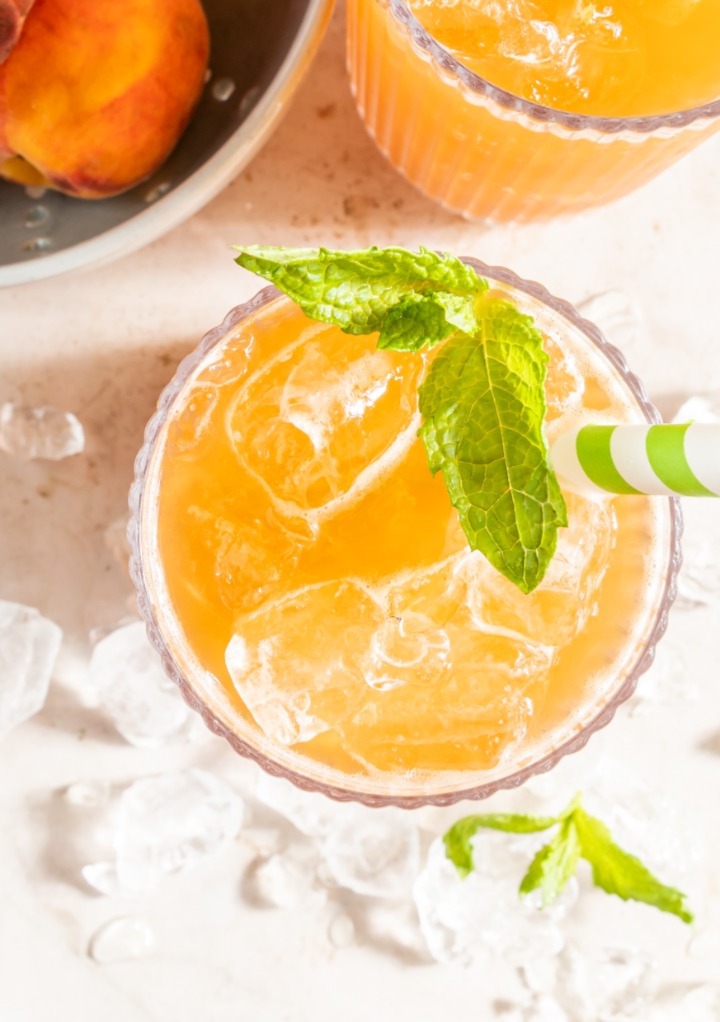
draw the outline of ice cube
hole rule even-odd
[[[37,713],[44,705],[62,637],[61,629],[34,609],[20,604],[0,600],[0,712],[0,740],[5,737],[17,726]]]
[[[355,939],[355,927],[351,918],[346,913],[339,913],[333,917],[328,927],[328,937],[332,945],[338,949],[342,949],[351,946]]]
[[[624,353],[642,343],[646,335],[646,329],[642,310],[635,300],[625,292],[615,289],[610,289],[590,296],[577,304],[577,310],[587,319],[600,328],[608,341],[619,348]]]
[[[237,632],[226,649],[226,664],[236,689],[258,724],[269,737],[284,745],[306,741],[339,725],[354,713],[368,689],[363,677],[361,659],[367,649],[370,635],[381,623],[383,614],[379,604],[357,583],[342,580],[307,587],[291,594],[281,601],[240,619]]]
[[[717,538],[711,534],[693,528],[693,520],[701,516],[693,514],[683,540],[683,561],[678,580],[677,607],[687,610],[717,605],[720,592],[720,561]]]
[[[394,615],[385,619],[371,637],[368,653],[363,659],[364,676],[368,685],[381,691],[411,683],[417,683],[420,678],[430,683],[447,670],[450,654],[450,641],[446,631],[436,626],[433,620],[412,610],[400,616]]]
[[[302,520],[298,529],[295,521],[268,516],[260,518],[248,514],[240,515],[232,521],[193,505],[189,511],[202,530],[203,541],[212,549],[215,560],[213,578],[219,594],[225,605],[235,613],[246,613],[254,610],[267,600],[284,589],[303,548],[313,539],[306,522]]]
[[[560,530],[556,552],[541,584],[529,595],[522,594],[514,585],[504,578],[479,554],[467,562],[466,571],[468,591],[467,600],[471,615],[480,628],[484,625],[504,629],[547,647],[563,646],[570,642],[594,613],[597,605],[596,595],[606,570],[615,529],[612,509],[607,502],[569,493],[566,497],[568,509],[568,527]]]
[[[568,945],[561,953],[558,960],[556,999],[575,1022],[621,1022],[626,1019],[644,1019],[650,1002],[657,987],[657,964],[644,953],[626,948],[614,947],[580,948]]]
[[[339,820],[353,815],[355,807],[345,804],[336,803],[321,795],[300,790],[285,780],[260,772],[257,778],[255,796],[261,802],[290,821],[301,833],[314,838],[322,838],[328,835]]]
[[[352,819],[339,821],[322,842],[321,851],[330,874],[336,883],[361,895],[399,900],[406,897],[419,871],[420,861],[419,835],[416,825],[392,812],[359,810]]]
[[[93,650],[90,663],[91,680],[99,695],[101,705],[112,720],[119,733],[130,743],[140,747],[155,748],[170,742],[187,738],[193,726],[194,716],[188,705],[183,700],[177,687],[164,672],[159,655],[149,642],[143,622],[136,621],[116,629],[98,641]]]
[[[414,439],[417,426],[417,383],[423,368],[423,358],[376,350],[373,338],[345,336],[321,326],[308,329],[297,344],[281,353],[240,388],[228,419],[231,440],[239,460],[266,487],[281,512],[302,515],[320,509],[328,510],[350,492],[359,492]]]
[[[696,422],[710,424],[720,422],[720,393],[706,393],[692,396],[686,398],[672,416],[672,422],[683,424],[689,422]]]
[[[140,918],[125,917],[113,920],[101,926],[93,935],[90,941],[88,953],[98,963],[105,964],[138,959],[145,957],[155,949],[156,941],[154,932],[148,923]]]
[[[107,893],[139,894],[151,890],[166,876],[190,866],[203,856],[211,854],[238,834],[243,816],[243,801],[227,784],[208,772],[198,769],[188,769],[138,780],[128,787],[121,795],[113,841],[116,855],[114,878],[108,864],[95,864],[98,868],[94,873],[84,870],[85,878],[99,889],[104,886]]]
[[[78,781],[68,787],[65,791],[64,796],[68,803],[74,807],[81,809],[93,810],[101,808],[109,802],[111,791],[109,781]]]
[[[128,515],[124,514],[112,522],[105,530],[103,534],[103,539],[106,547],[119,567],[127,574],[129,573],[130,545],[127,535],[128,523]]]
[[[369,944],[384,952],[407,962],[426,963],[431,960],[420,929],[418,916],[413,901],[407,897],[399,901],[370,898],[357,899],[353,906],[353,917],[360,941],[364,944]]]
[[[681,648],[670,640],[670,636],[659,646],[651,668],[641,679],[632,700],[633,714],[645,713],[652,706],[683,706],[697,699],[699,694],[697,679],[689,668],[684,654]]]
[[[431,954],[438,961],[489,959],[496,954],[515,967],[559,954],[565,943],[558,924],[572,901],[572,891],[565,900],[547,909],[536,909],[518,894],[519,879],[523,876],[533,855],[544,841],[523,840],[522,844],[500,833],[482,832],[473,841],[475,869],[462,878],[446,855],[442,840],[436,840],[431,846],[426,864],[414,886],[414,897],[419,915],[421,928]]]
[[[316,856],[303,854],[297,849],[290,849],[284,852],[275,854],[256,864],[251,872],[250,883],[253,899],[266,906],[280,908],[293,908],[307,903],[312,896],[316,874]]]
[[[53,407],[34,407],[6,403],[0,405],[0,449],[14,457],[26,460],[37,459],[60,460],[83,451],[85,443],[84,430],[76,416]]]
[[[85,865],[81,869],[81,873],[87,884],[100,894],[111,898],[132,898],[137,892],[124,888],[118,876],[116,861],[102,861]]]
[[[548,366],[546,386],[547,418],[550,438],[553,436],[552,425],[553,421],[563,416],[571,415],[582,407],[585,390],[585,381],[581,366],[570,352],[555,341],[552,337],[548,336],[545,340],[545,349],[550,359]]]

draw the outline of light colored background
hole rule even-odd
[[[337,15],[314,67],[279,131],[250,167],[199,215],[140,253],[106,268],[0,293],[0,399],[61,406],[77,413],[88,431],[87,453],[64,463],[21,465],[0,454],[0,596],[34,605],[65,628],[67,640],[45,710],[3,742],[0,759],[0,1020],[14,1022],[100,1018],[105,1022],[236,1022],[321,1022],[410,1017],[488,1017],[488,1005],[512,992],[508,977],[474,968],[421,964],[364,942],[339,951],[328,940],[328,905],[293,911],[262,911],[242,899],[242,872],[255,853],[243,840],[165,885],[137,906],[117,905],[87,890],[77,872],[85,851],[64,828],[58,793],[73,780],[102,776],[117,784],[174,766],[199,763],[244,787],[249,771],[217,741],[143,752],[124,744],[83,695],[90,629],[109,627],[127,612],[129,586],[103,543],[103,530],[124,511],[133,458],[157,395],[182,355],[233,306],[256,290],[256,282],[233,265],[228,245],[243,242],[352,246],[423,243],[506,265],[573,301],[614,288],[629,294],[645,314],[645,331],[608,327],[653,396],[720,388],[719,303],[720,137],[632,197],[568,222],[519,229],[485,228],[449,216],[408,187],[375,150],[356,115],[345,78],[341,15]],[[720,852],[720,692],[717,673],[720,616],[713,608],[674,614],[665,663],[699,695],[639,713],[622,712],[611,737],[623,760],[698,820],[706,836],[706,862],[717,862]],[[702,925],[693,956],[685,953],[691,935],[675,920],[641,908],[630,917],[617,902],[584,890],[573,924],[611,942],[630,938],[659,958],[668,979],[709,980],[720,972],[720,894],[711,869],[706,868]],[[143,962],[99,967],[86,956],[88,938],[101,923],[129,911],[142,913],[158,932],[159,951]],[[720,505],[692,509],[691,530],[720,528]],[[455,814],[425,814],[422,822],[436,831]],[[494,804],[512,806],[509,795]]]

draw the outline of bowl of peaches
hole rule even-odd
[[[114,0],[0,0],[0,286],[19,284],[111,260],[147,244],[198,210],[236,176],[268,137],[314,55],[332,7],[332,0]]]

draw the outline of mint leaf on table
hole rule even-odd
[[[473,870],[473,851],[472,840],[482,827],[516,833],[532,833],[559,826],[552,839],[537,852],[520,884],[519,891],[522,896],[540,889],[543,908],[552,903],[565,887],[582,857],[591,867],[593,880],[596,886],[625,900],[635,900],[677,916],[685,923],[691,923],[694,917],[686,905],[686,896],[677,889],[665,885],[652,874],[639,859],[622,849],[613,841],[608,826],[583,810],[580,799],[577,795],[563,812],[553,817],[535,817],[522,814],[492,814],[468,816],[456,822],[443,837],[446,853],[462,877]]]
[[[557,832],[550,842],[541,848],[532,861],[520,885],[520,894],[526,895],[535,890],[540,890],[542,908],[552,904],[565,887],[570,878],[575,873],[581,853],[580,839],[573,817],[571,816],[563,820]]]
[[[626,852],[613,842],[609,829],[603,822],[578,807],[574,817],[580,841],[582,857],[590,864],[595,885],[625,900],[640,901],[677,916],[688,924],[694,920],[685,903],[685,895],[677,889],[662,884],[643,864],[638,858]]]
[[[555,552],[558,527],[567,525],[566,508],[559,485],[549,466],[544,431],[546,408],[544,385],[547,361],[542,336],[531,319],[507,301],[494,298],[480,304],[476,334],[458,333],[450,339],[433,363],[419,393],[419,408],[424,421],[421,431],[432,473],[442,470],[448,492],[472,548],[481,550],[491,563],[526,594],[540,583]]]
[[[545,830],[555,825],[559,819],[555,817],[536,817],[519,814],[486,814],[469,816],[461,819],[446,832],[443,839],[447,856],[454,864],[461,875],[465,875],[473,869],[472,839],[481,828],[485,828],[514,833],[532,833]]]
[[[422,248],[416,254],[397,247],[350,252],[253,246],[238,249],[237,263],[269,280],[296,302],[310,318],[335,325],[348,334],[379,333],[378,348],[412,352],[446,342],[419,391],[419,408],[424,421],[420,431],[432,473],[441,471],[471,548],[480,550],[500,572],[528,594],[540,583],[555,552],[558,528],[568,525],[565,504],[549,460],[544,432],[546,363],[542,336],[531,318],[521,313],[511,302],[487,296],[489,284],[459,259]]]

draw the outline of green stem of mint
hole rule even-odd
[[[555,816],[537,817],[520,814],[489,814],[468,816],[457,821],[443,837],[446,853],[462,877],[473,870],[473,838],[482,829],[492,829],[519,834],[539,832],[557,828],[550,841],[537,852],[520,884],[520,895],[526,895],[535,890],[540,892],[543,907],[552,903],[563,890],[582,858],[591,866],[594,885],[625,900],[635,900],[675,915],[689,925],[694,917],[686,905],[686,896],[678,890],[661,883],[638,858],[625,851],[614,842],[608,828],[602,821],[586,812],[581,799],[578,794],[563,811]]]
[[[378,332],[378,348],[413,352],[445,342],[419,390],[419,408],[423,421],[420,431],[432,473],[440,471],[471,548],[480,550],[502,574],[528,594],[540,584],[556,549],[558,528],[568,525],[565,503],[550,463],[544,430],[546,355],[541,334],[530,317],[521,313],[512,302],[488,294],[489,284],[458,258],[421,248],[417,254],[400,248],[372,249],[352,252],[253,246],[238,249],[237,263],[273,283],[301,307],[309,318],[335,325],[354,336]]]

